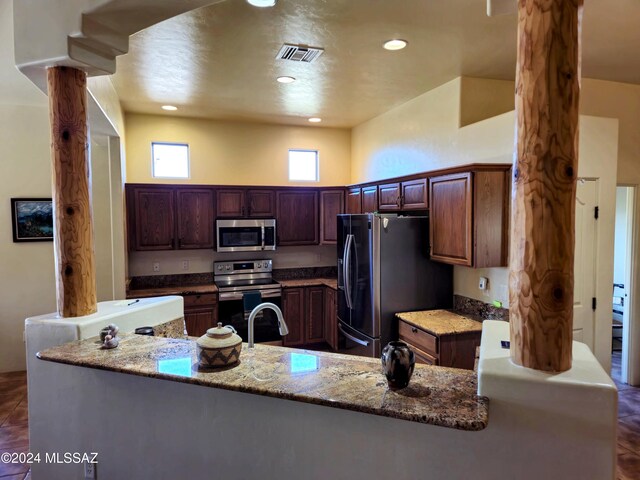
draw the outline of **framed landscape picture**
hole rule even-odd
[[[52,199],[32,198],[11,198],[13,237],[13,242],[53,241],[53,224]]]

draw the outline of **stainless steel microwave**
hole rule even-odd
[[[216,223],[217,252],[261,251],[264,250],[276,250],[276,223],[275,219],[218,219]]]

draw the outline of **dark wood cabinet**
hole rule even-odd
[[[218,314],[217,303],[217,294],[193,294],[184,296],[184,311],[185,325],[189,336],[199,337],[205,334],[208,329],[216,326]]]
[[[176,192],[176,205],[178,229],[178,242],[177,247],[180,249],[190,249],[213,248],[214,244],[214,237],[213,190],[209,189],[178,189]]]
[[[276,220],[277,244],[282,246],[293,245],[317,245],[319,241],[318,196],[317,190],[284,190],[276,192]]]
[[[241,189],[218,189],[216,193],[217,200],[216,203],[216,209],[217,217],[240,217],[244,216],[244,206],[245,190]]]
[[[319,286],[317,287],[307,287],[305,290],[305,308],[306,312],[305,319],[305,343],[319,343],[325,341],[324,320],[324,310],[325,302],[324,298],[325,286]]]
[[[259,189],[248,189],[246,192],[247,216],[256,218],[263,217],[275,217],[275,193],[273,190]]]
[[[395,211],[426,210],[428,206],[427,178],[416,179],[379,185],[379,209],[382,211]]]
[[[347,189],[347,198],[346,213],[351,214],[358,214],[362,213],[362,191],[360,187],[355,187]]]
[[[401,195],[400,182],[392,183],[379,185],[378,189],[379,193],[379,209],[382,211],[399,211],[401,208]]]
[[[414,180],[401,182],[401,206],[402,210],[424,210],[428,208],[428,203],[427,178],[421,178]]]
[[[508,220],[508,170],[472,171],[434,177],[430,179],[430,234],[431,256],[436,261],[480,268],[507,266]]]
[[[370,186],[362,188],[362,213],[375,213],[378,209],[378,186]]]
[[[475,361],[475,349],[480,345],[481,331],[463,332],[445,335],[434,335],[403,320],[399,320],[399,339],[409,344],[416,357],[416,362],[420,363],[473,370]]]
[[[337,341],[338,337],[337,326],[337,292],[333,288],[327,287],[325,288],[324,325],[324,330],[325,340],[334,351],[338,349]]]
[[[304,345],[305,339],[304,324],[305,310],[304,305],[305,297],[303,288],[285,288],[282,292],[282,305],[283,315],[288,327],[289,333],[283,337],[283,345],[292,347]]]
[[[344,195],[342,190],[328,190],[320,192],[320,244],[327,245],[337,243],[337,215],[344,213]]]
[[[143,187],[134,189],[128,196],[131,201],[132,205],[127,205],[129,216],[129,227],[133,234],[132,249],[143,251],[148,250],[165,250],[175,248],[175,223],[174,200],[174,189],[170,187]]]

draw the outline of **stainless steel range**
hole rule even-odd
[[[263,300],[281,306],[281,285],[272,278],[272,260],[261,259],[244,261],[214,263],[214,282],[219,289],[218,320],[224,324],[233,326],[244,341],[248,341],[248,318],[251,308],[244,308],[255,299],[258,292]],[[281,342],[281,338],[278,328],[278,322],[275,313],[270,310],[265,310],[259,314],[254,323],[255,337],[255,342]],[[245,295],[250,296],[249,302],[245,302]]]

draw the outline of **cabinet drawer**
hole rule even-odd
[[[184,307],[186,308],[194,306],[209,305],[217,303],[217,294],[192,294],[184,296]]]
[[[430,334],[401,320],[399,322],[399,335],[400,339],[414,345],[428,354],[433,355],[438,355],[438,346],[437,337]]]
[[[431,355],[427,353],[412,345],[408,344],[414,353],[416,363],[431,365],[439,365],[439,361],[438,358]]]

